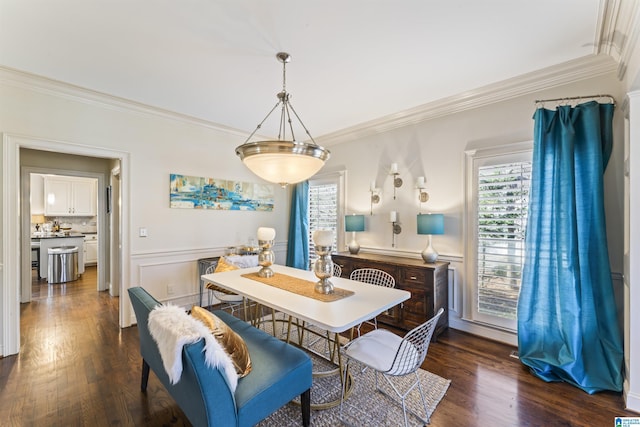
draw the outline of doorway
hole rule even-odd
[[[108,225],[105,220],[105,203],[101,189],[105,187],[105,173],[99,171],[109,164],[103,159],[94,159],[57,153],[52,158],[52,154],[35,150],[22,149],[21,154],[21,178],[22,246],[22,253],[26,254],[31,246],[33,228],[32,219],[35,212],[43,223],[50,223],[55,220],[73,230],[74,234],[86,234],[92,238],[92,243],[98,243],[95,263],[97,267],[97,291],[108,290],[110,279],[108,275],[110,260],[108,247],[96,236],[105,236],[108,231]],[[60,216],[46,210],[45,190],[47,179],[67,183],[77,178],[94,180],[93,194],[82,194],[77,197],[94,199],[95,203],[82,201],[88,205],[96,203],[86,216]],[[31,301],[31,274],[27,274],[27,268],[31,267],[30,260],[26,256],[22,258],[22,281],[20,303],[27,303]],[[74,162],[82,161],[82,170],[71,170],[37,166],[42,162],[41,158],[58,166],[74,168]],[[47,276],[46,268],[47,262],[44,247],[39,253],[38,268],[43,278]],[[83,252],[79,258],[79,273],[83,273],[88,254],[78,245]],[[39,242],[50,244],[51,240],[45,239]],[[96,170],[88,173],[87,170]]]
[[[124,282],[123,277],[128,274],[128,265],[121,262],[129,257],[128,221],[129,213],[127,183],[128,178],[127,174],[129,159],[128,153],[83,145],[4,134],[3,139],[4,150],[2,159],[3,197],[2,244],[2,315],[2,355],[6,356],[18,353],[20,346],[20,312],[19,301],[24,274],[30,278],[30,238],[22,232],[25,226],[24,204],[30,204],[19,198],[22,193],[21,180],[21,170],[24,165],[22,157],[23,149],[46,152],[46,156],[50,159],[56,156],[79,156],[85,160],[100,159],[109,162],[110,166],[105,171],[102,184],[103,188],[112,168],[120,166],[120,209],[118,213],[120,217],[119,246],[121,250],[117,257],[119,267],[118,287],[122,287]],[[125,305],[124,297],[119,299],[119,327],[128,326],[129,310]],[[83,170],[82,162],[77,166],[67,170]],[[107,251],[103,250],[104,257],[106,262]],[[105,197],[101,197],[103,210]],[[30,218],[26,218],[28,228]]]

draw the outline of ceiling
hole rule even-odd
[[[326,0],[320,1],[272,0],[0,0],[0,66],[16,69],[250,133],[273,106],[282,87],[282,67],[274,55],[281,50],[290,53],[293,59],[287,66],[287,89],[292,95],[291,102],[312,135],[316,138],[501,81],[597,53],[602,33],[605,0]],[[261,133],[269,134],[266,125]]]

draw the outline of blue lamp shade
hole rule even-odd
[[[417,214],[417,234],[422,235],[444,234],[444,214]]]
[[[365,230],[365,222],[364,215],[346,215],[345,218],[345,231],[350,232],[360,232]]]

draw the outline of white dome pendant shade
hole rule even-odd
[[[321,147],[289,141],[263,141],[244,144],[236,149],[236,152],[247,167],[256,175],[267,181],[279,184],[283,186],[303,181],[312,176],[320,170],[329,156],[329,152]]]
[[[278,102],[242,145],[236,147],[236,153],[247,167],[255,174],[266,181],[280,184],[283,187],[306,180],[318,172],[330,156],[330,152],[326,149],[317,145],[291,105],[289,100],[290,96],[286,91],[286,63],[290,61],[290,54],[280,52],[276,56],[279,61],[283,63],[283,90],[277,95]],[[253,142],[249,141],[271,114],[279,105],[281,109],[280,125],[278,139]],[[312,141],[312,143],[295,141],[291,116],[291,111]],[[289,124],[292,140],[285,140],[287,123]]]

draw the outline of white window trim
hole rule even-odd
[[[516,332],[516,321],[505,319],[492,319],[490,323],[487,318],[475,313],[474,309],[477,298],[477,227],[476,206],[477,200],[475,194],[477,186],[477,168],[482,165],[490,163],[493,159],[510,155],[512,160],[517,161],[519,157],[521,161],[532,160],[533,141],[525,141],[487,148],[470,150],[465,151],[465,211],[464,219],[465,253],[465,272],[466,282],[463,296],[462,319],[467,321],[510,332]]]

